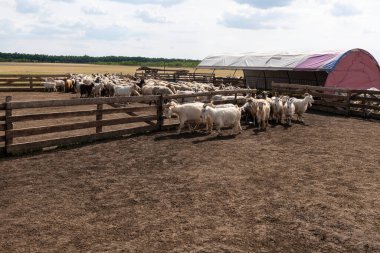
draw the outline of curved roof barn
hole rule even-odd
[[[379,65],[374,57],[369,53],[362,49],[354,49],[347,51],[339,51],[316,53],[301,53],[295,54],[283,53],[269,54],[251,53],[228,55],[214,55],[206,57],[198,66],[198,68],[221,69],[243,69],[248,86],[256,88],[270,88],[271,81],[286,83],[293,83],[313,85],[319,85],[357,89],[365,89],[373,87],[380,89],[380,70]]]

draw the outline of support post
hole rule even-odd
[[[350,110],[351,94],[351,90],[349,90],[347,91],[346,104],[346,117],[349,117],[350,115]]]
[[[162,130],[163,122],[164,124],[163,112],[163,108],[164,104],[163,95],[160,95],[159,100],[157,102],[157,130],[160,131]]]
[[[30,76],[29,79],[30,89],[34,88],[33,87],[33,77]]]
[[[12,134],[8,131],[13,130],[13,124],[9,117],[13,116],[12,115],[12,110],[11,106],[12,96],[7,96],[5,100],[6,104],[5,121],[6,125],[5,136],[5,150],[6,154],[9,154],[8,150],[9,146],[13,144],[13,134]]]
[[[368,93],[364,92],[364,100],[362,101],[363,111],[363,117],[366,118],[367,118],[367,107],[366,109],[367,103],[367,94]]]
[[[96,120],[97,121],[101,121],[103,118],[102,109],[103,111],[103,104],[97,104]],[[103,125],[100,125],[96,127],[96,133],[101,133],[103,131],[102,126]]]

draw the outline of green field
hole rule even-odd
[[[134,74],[139,66],[106,65],[88,64],[74,64],[58,63],[29,63],[7,62],[0,62],[0,75],[11,74],[54,74],[77,73],[83,73],[87,74],[92,73],[111,73]],[[215,72],[217,76],[224,76],[233,75],[235,71],[227,70],[218,70]],[[212,70],[203,70],[197,70],[197,72],[206,73],[211,73]],[[190,72],[194,72],[194,68],[177,68],[180,69],[186,69],[190,71]],[[235,76],[241,76],[244,74],[240,71],[237,71]],[[177,69],[175,68],[169,68],[172,69]]]

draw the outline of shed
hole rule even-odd
[[[312,53],[277,53],[271,54],[253,53],[218,55],[207,56],[196,68],[211,69],[243,70],[247,87],[263,89],[270,89],[272,81],[277,82],[322,86],[337,87],[356,89],[367,89],[373,87],[380,89],[380,70],[379,65],[375,58],[369,53],[362,49],[354,49],[347,51],[339,51]]]

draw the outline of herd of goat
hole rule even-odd
[[[182,99],[181,103],[175,100],[166,103],[164,107],[164,116],[170,119],[173,114],[177,116],[180,122],[178,132],[179,134],[186,123],[191,131],[195,130],[201,124],[206,125],[207,132],[212,132],[214,126],[220,135],[222,127],[231,127],[240,133],[242,129],[240,123],[242,116],[250,117],[254,125],[258,123],[259,130],[265,130],[268,125],[268,121],[271,119],[278,123],[286,122],[289,126],[294,115],[297,115],[297,120],[303,121],[302,114],[311,106],[314,101],[312,96],[306,93],[303,99],[293,98],[286,96],[279,96],[267,97],[264,93],[262,98],[253,97],[249,95],[245,96],[230,96],[216,95],[212,96],[211,100],[207,97],[197,96],[187,97]],[[103,96],[128,96],[151,95],[194,94],[201,92],[236,89],[237,87],[221,85],[217,87],[210,83],[184,82],[177,82],[177,83],[153,79],[141,80],[137,79],[132,76],[122,77],[115,75],[104,74],[88,75],[79,74],[73,75],[65,81],[60,80],[48,79],[43,83],[46,90],[51,91],[56,91],[59,89],[63,91],[80,93],[81,98]],[[231,100],[234,99],[239,100],[244,105],[240,107],[233,104],[223,104],[215,105],[217,101]]]
[[[259,130],[265,130],[268,125],[268,121],[271,119],[278,123],[282,123],[284,119],[286,124],[291,125],[291,121],[294,115],[303,123],[303,113],[311,106],[314,101],[312,95],[306,93],[303,99],[293,98],[286,96],[280,96],[258,98],[254,97],[244,97],[243,101],[245,101],[244,105],[240,107],[233,104],[225,104],[215,105],[214,103],[190,102],[181,104],[176,101],[170,101],[165,105],[164,116],[171,119],[172,114],[177,115],[180,123],[178,133],[180,133],[185,124],[188,123],[190,132],[199,126],[198,125],[202,123],[206,125],[206,130],[211,133],[214,126],[220,135],[222,127],[233,127],[234,130],[240,133],[242,130],[240,123],[243,114],[246,114],[246,119],[250,116],[254,125],[257,121]],[[218,101],[216,100],[214,95],[213,101]],[[191,127],[195,124],[194,128]]]

